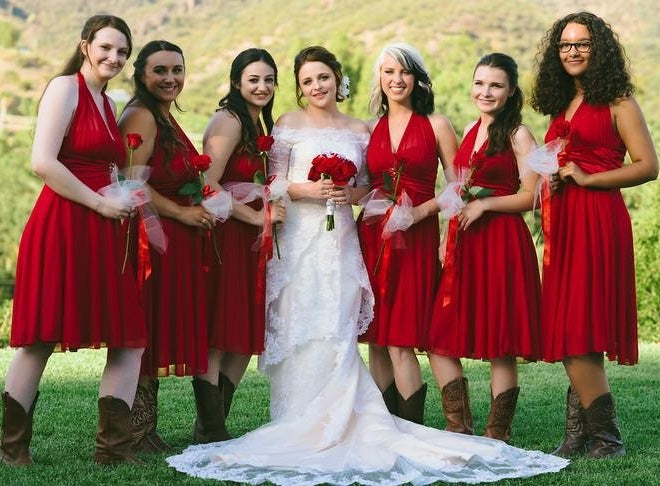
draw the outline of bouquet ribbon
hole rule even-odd
[[[158,215],[148,205],[151,199],[149,191],[145,186],[151,171],[148,166],[136,166],[126,175],[131,177],[120,180],[116,166],[113,170],[111,177],[112,183],[102,188],[97,191],[105,197],[119,200],[124,204],[137,209],[138,213],[138,239],[137,254],[138,260],[137,279],[138,291],[141,291],[144,281],[151,275],[151,266],[149,254],[149,243],[161,254],[165,252],[167,247],[167,238],[163,231]],[[124,260],[124,267],[128,256],[130,229],[130,219],[128,219],[127,228],[126,246]]]
[[[560,137],[546,144],[541,146],[529,153],[525,160],[525,164],[533,171],[540,175],[534,194],[534,201],[533,212],[535,211],[537,198],[539,200],[542,208],[541,227],[544,238],[544,243],[543,262],[544,266],[548,264],[550,259],[550,239],[551,217],[551,199],[550,176],[558,171],[559,165],[559,154],[563,149],[565,141]]]
[[[288,193],[288,189],[290,182],[278,175],[267,185],[243,182],[231,182],[227,183],[223,186],[231,195],[234,200],[240,204],[245,204],[260,199],[263,201],[264,213],[264,218],[262,230],[252,248],[254,251],[259,251],[257,289],[257,299],[260,300],[265,294],[265,281],[266,263],[273,257],[273,237],[272,218],[269,203],[271,201],[283,200],[287,205],[290,200]]]
[[[397,232],[405,231],[411,227],[414,221],[412,213],[412,202],[404,189],[395,204],[381,189],[374,189],[357,202],[364,208],[362,219],[366,224],[372,224],[378,218],[382,217],[382,230],[381,235],[382,241],[373,273],[375,277],[378,273],[381,265],[384,270],[380,279],[379,290],[382,296],[387,292],[389,270],[391,259],[391,252],[393,248],[401,248],[405,246],[402,239],[393,238]]]
[[[230,192],[226,191],[220,191],[202,199],[201,205],[211,213],[218,221],[223,222],[227,220],[231,215],[233,208],[232,196]]]

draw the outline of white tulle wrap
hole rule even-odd
[[[395,231],[405,231],[410,228],[414,222],[413,213],[412,214],[413,207],[411,199],[404,190],[396,204],[380,189],[374,189],[361,199],[358,204],[363,207],[363,220],[368,223],[375,218],[385,215],[390,208],[393,208],[383,228],[382,235],[382,239],[389,239]]]
[[[217,221],[223,222],[227,220],[231,215],[233,208],[232,195],[227,191],[219,191],[211,196],[207,197],[202,200],[201,205],[211,213]]]
[[[533,212],[536,208],[537,201],[542,201],[541,192],[544,184],[549,185],[551,175],[557,173],[559,166],[558,159],[558,155],[563,149],[565,143],[564,139],[558,138],[548,143],[541,146],[530,152],[527,156],[524,162],[525,167],[540,175],[539,179],[536,186],[534,195]]]
[[[123,171],[125,178],[120,181],[118,168],[114,165],[111,175],[111,184],[98,190],[100,194],[106,197],[119,200],[124,204],[137,210],[145,226],[149,242],[158,252],[165,253],[167,248],[167,238],[164,232],[158,215],[148,204],[151,200],[151,193],[146,185],[151,173],[151,167],[139,165]]]
[[[353,215],[350,206],[338,206],[335,215],[338,220],[334,231],[325,231],[325,201],[298,199],[290,203],[280,236],[282,259],[269,260],[267,282],[267,342],[260,364],[270,377],[272,421],[240,438],[220,443],[191,446],[182,453],[167,459],[171,467],[196,477],[253,484],[268,482],[280,485],[351,484],[356,483],[368,485],[427,484],[439,481],[474,483],[558,471],[568,464],[567,460],[534,451],[523,451],[496,440],[447,432],[415,424],[390,415],[383,401],[382,395],[358,353],[356,338],[372,318],[373,297],[359,247]],[[347,130],[276,128],[273,134],[276,140],[271,156],[272,168],[293,183],[305,183],[311,161],[316,154],[332,151],[356,162],[359,171],[363,170],[367,136]]]

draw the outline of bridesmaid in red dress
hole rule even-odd
[[[81,33],[81,41],[61,74],[50,81],[39,104],[32,154],[32,168],[46,183],[22,234],[18,256],[10,345],[18,348],[9,366],[3,395],[2,462],[20,467],[32,463],[29,447],[39,382],[53,349],[74,351],[80,348],[108,348],[106,365],[101,378],[98,403],[99,418],[94,459],[95,463],[137,462],[130,449],[130,409],[133,403],[142,354],[146,341],[144,316],[139,305],[133,271],[122,272],[124,234],[120,221],[132,214],[132,208],[117,200],[102,196],[96,191],[110,183],[110,170],[113,164],[123,164],[126,157],[123,141],[114,118],[114,106],[105,94],[107,83],[121,71],[131,52],[131,33],[124,20],[108,15],[97,15],[88,19]]]
[[[560,158],[559,179],[549,207],[544,207],[544,217],[550,217],[550,230],[546,237],[543,273],[542,308],[543,360],[562,361],[570,382],[567,394],[566,428],[564,441],[554,453],[565,457],[584,453],[595,458],[625,455],[612,395],[604,367],[603,353],[622,364],[634,365],[637,361],[637,327],[634,264],[631,222],[619,189],[638,185],[658,177],[658,160],[644,117],[635,99],[624,53],[609,25],[588,11],[567,15],[555,23],[544,39],[538,72],[533,92],[532,106],[538,111],[553,118],[545,139],[549,142],[561,135],[569,140]],[[567,136],[559,130],[568,123],[571,129]],[[632,164],[622,165],[627,150]]]
[[[143,142],[133,153],[133,165],[149,165],[151,172],[148,183],[151,190],[152,206],[158,211],[168,244],[166,255],[150,249],[147,259],[140,253],[137,258],[151,262],[151,274],[142,284],[142,301],[146,316],[149,341],[142,359],[142,369],[132,413],[133,450],[153,453],[170,449],[156,432],[157,410],[158,376],[166,376],[172,371],[176,376],[197,375],[205,372],[207,365],[207,329],[206,276],[203,271],[207,263],[203,257],[204,242],[216,219],[200,205],[194,204],[192,197],[179,194],[179,190],[188,182],[200,180],[198,171],[193,168],[192,161],[199,154],[169,111],[173,104],[178,110],[177,98],[183,89],[185,78],[185,64],[181,49],[176,45],[163,40],[147,42],[137,56],[133,78],[135,93],[121,116],[119,127],[126,140],[127,133],[139,133]]]
[[[259,268],[259,251],[253,250],[264,221],[264,214],[261,200],[245,205],[235,202],[232,217],[215,229],[215,236],[222,263],[213,262],[210,269],[209,300],[210,311],[208,372],[194,379],[195,393],[203,393],[209,403],[220,401],[220,407],[210,406],[212,413],[219,411],[223,425],[230,408],[235,389],[242,377],[253,354],[259,354],[264,350],[265,328],[265,268]],[[263,132],[260,115],[269,133],[273,127],[272,109],[274,98],[274,89],[277,84],[277,68],[270,54],[264,49],[250,48],[238,54],[232,63],[230,74],[230,91],[219,103],[219,108],[209,122],[203,138],[204,152],[212,157],[212,164],[208,171],[209,185],[216,190],[223,190],[221,186],[229,182],[252,182],[256,172],[263,169],[263,161],[257,150],[256,140]],[[275,203],[272,207],[272,223],[283,221],[284,207]],[[199,433],[194,439],[198,442],[209,442],[216,440]]]
[[[459,180],[466,188],[479,186],[490,190],[489,196],[472,200],[450,222],[441,284],[436,298],[430,335],[431,367],[442,394],[442,406],[449,431],[470,434],[474,432],[468,393],[468,383],[459,358],[490,360],[491,369],[491,405],[484,436],[509,442],[518,395],[516,356],[535,361],[540,357],[540,282],[535,250],[529,230],[520,213],[532,209],[537,176],[529,170],[523,171],[523,160],[536,145],[533,136],[522,122],[523,95],[518,83],[517,64],[508,54],[492,53],[481,58],[475,68],[470,96],[481,114],[478,120],[467,126],[454,165]]]
[[[384,184],[384,173],[393,178],[398,198],[404,190],[413,204],[413,225],[405,231],[398,232],[384,245],[382,235],[384,218],[374,224],[360,220],[358,227],[361,246],[375,296],[374,320],[360,340],[369,343],[369,362],[371,372],[391,413],[422,424],[426,391],[415,349],[426,349],[428,331],[440,268],[436,255],[439,241],[438,207],[434,200],[435,186],[439,159],[445,169],[453,159],[457,148],[456,135],[448,119],[440,114],[431,115],[434,108],[434,98],[428,73],[419,52],[405,43],[394,43],[384,46],[375,65],[374,83],[370,104],[370,112],[381,117],[369,123],[372,134],[367,154],[367,163],[372,188],[391,192]]]

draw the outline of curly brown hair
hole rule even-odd
[[[584,92],[584,101],[590,104],[609,104],[618,98],[631,96],[634,90],[630,77],[628,66],[628,59],[611,26],[598,16],[588,12],[579,12],[570,14],[555,22],[541,42],[537,56],[538,71],[535,78],[530,104],[537,112],[554,117],[567,108],[576,93],[574,80],[563,68],[557,47],[564,29],[568,23],[578,23],[586,26],[591,36],[592,48],[588,67],[580,79]]]

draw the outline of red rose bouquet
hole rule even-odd
[[[308,174],[308,180],[315,182],[321,179],[331,179],[335,186],[346,186],[357,173],[357,168],[353,162],[335,153],[321,154],[313,159],[311,168]],[[334,214],[336,203],[329,198],[326,202],[326,230],[330,231],[334,229]]]

